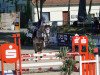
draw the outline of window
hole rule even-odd
[[[73,19],[77,18],[77,15],[71,15],[72,20]]]
[[[50,12],[42,12],[42,16],[44,20],[44,22],[49,22],[50,20]]]

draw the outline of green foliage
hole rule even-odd
[[[58,56],[63,59],[63,66],[61,68],[62,72],[65,72],[62,74],[67,75],[71,75],[72,71],[74,70],[74,66],[77,62],[77,60],[76,62],[70,54],[70,56],[66,54],[68,53],[66,52],[70,52],[69,51],[68,47],[62,47],[61,46],[60,51]]]
[[[21,44],[24,45],[26,40],[26,34],[24,33],[20,33],[21,37]]]
[[[74,69],[74,65],[77,63],[74,59],[70,57],[70,58],[65,60],[63,66],[62,65],[62,70],[64,73],[64,75],[67,75],[65,74],[70,75],[72,74],[70,73],[72,73]]]
[[[65,58],[68,51],[68,47],[60,47],[60,52],[59,50],[60,55],[59,53],[58,57],[63,58]]]
[[[92,35],[88,35],[87,38],[88,36],[88,42],[89,40],[88,45],[89,49],[89,53],[93,53],[94,48],[96,48],[96,44],[95,40],[94,40]]]
[[[32,46],[32,38],[25,36],[27,35],[23,32],[22,34],[21,32],[21,44],[23,45]]]

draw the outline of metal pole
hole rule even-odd
[[[20,42],[20,34],[17,34],[18,41],[18,45],[19,55],[19,65],[20,71],[20,75],[22,75],[22,67],[21,56],[20,45],[21,47]]]
[[[16,39],[16,34],[12,34],[14,35],[12,36],[14,40],[14,44],[17,44]],[[15,62],[15,69],[16,75],[18,75],[17,72],[17,62]]]
[[[97,74],[95,75],[99,75],[99,57],[97,53],[96,58],[96,70]]]
[[[82,75],[82,58],[80,54],[79,58],[80,62],[79,60],[80,66],[80,75]]]
[[[2,71],[2,75],[4,75],[4,63],[2,59],[1,61]]]

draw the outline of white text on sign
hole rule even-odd
[[[16,58],[16,50],[14,49],[12,50],[6,50],[6,58]]]
[[[81,43],[86,44],[86,39],[84,37],[81,39]]]

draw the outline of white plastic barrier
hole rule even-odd
[[[26,72],[30,73],[33,72],[31,73],[37,72],[39,72],[44,71],[42,72],[47,71],[51,71],[52,70],[53,71],[58,70],[56,71],[60,70],[60,68],[63,64],[63,62],[61,62],[59,57],[57,57],[57,56],[59,52],[54,52],[56,51],[52,52],[54,51],[50,52],[43,52],[42,54],[42,52],[30,54],[21,54],[22,64],[22,72],[24,73],[28,73]],[[19,67],[19,64],[18,65]]]
[[[62,66],[63,64],[63,62],[47,62],[43,63],[32,63],[26,64],[22,64],[22,67],[37,67],[50,66]]]
[[[56,56],[59,52],[49,52],[47,53],[42,53],[30,54],[22,54],[22,61],[35,61],[38,60],[36,61],[41,60],[59,60],[60,58]]]

